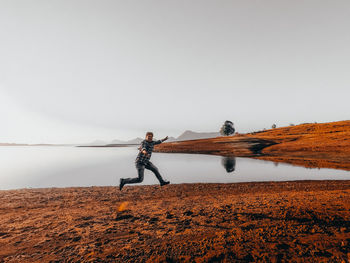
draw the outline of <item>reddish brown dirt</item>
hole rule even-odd
[[[193,184],[171,185],[160,188],[159,186],[126,186],[122,192],[112,187],[33,189],[0,191],[0,262],[246,262],[252,261],[273,262],[348,262],[350,258],[350,181],[300,181],[298,182],[282,182],[223,184]]]
[[[324,167],[350,170],[350,121],[337,122],[318,124],[304,124],[296,126],[275,129],[256,134],[250,134],[247,136],[253,136],[262,139],[274,140],[277,144],[267,147],[262,150],[263,155],[261,159],[283,162],[288,162],[294,164],[300,164],[309,167]]]
[[[350,170],[350,121],[335,122],[318,124],[304,124],[293,126],[278,128],[260,132],[224,137],[168,143],[164,143],[156,146],[155,150],[161,152],[204,153],[202,154],[234,155],[238,157],[250,157],[278,162],[284,162],[307,167],[320,167]]]

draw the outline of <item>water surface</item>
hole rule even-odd
[[[38,146],[34,147],[26,146],[5,146],[0,148],[0,189],[36,188],[49,187],[92,186],[118,186],[120,177],[137,177],[137,172],[134,165],[134,161],[137,154],[137,147],[105,148]],[[153,153],[151,161],[158,167],[164,178],[174,183],[227,183],[261,181],[317,180],[350,180],[350,172],[341,170],[327,169],[313,169],[293,166],[284,164],[246,158],[227,158],[218,156],[194,154],[185,154]],[[151,171],[145,170],[145,178],[143,184],[158,184],[157,180]]]

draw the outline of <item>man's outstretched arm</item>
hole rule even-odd
[[[155,141],[154,144],[156,145],[161,143],[167,140],[168,138],[168,136],[166,136],[166,137],[160,140]]]

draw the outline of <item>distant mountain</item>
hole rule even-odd
[[[178,140],[174,137],[170,137],[172,136],[168,137],[168,140],[165,142],[172,142]]]
[[[28,146],[28,144],[23,144],[9,143],[0,143],[0,146]]]
[[[143,139],[138,137],[136,138],[131,140],[125,141],[116,139],[110,142],[108,142],[101,140],[96,140],[90,143],[85,144],[81,144],[81,146],[97,146],[112,145],[129,144],[139,144],[141,143]]]
[[[209,138],[212,138],[221,136],[219,132],[195,132],[188,130],[186,130],[186,131],[176,138],[170,136],[166,142],[172,142],[190,140]],[[102,140],[96,140],[92,142],[83,144],[78,144],[81,146],[99,146],[129,144],[139,144],[145,139],[143,138],[138,137],[133,139],[126,141],[116,139],[110,142],[109,142]],[[0,143],[0,146],[72,146],[77,144],[26,144],[6,143]],[[157,140],[162,138],[154,138],[154,140]]]
[[[90,143],[86,144],[83,145],[90,145],[88,146],[92,145],[90,146],[101,145],[105,145],[108,143],[106,141],[100,140],[96,140]]]
[[[188,130],[187,130],[177,138],[176,137],[176,141],[194,140],[198,139],[211,138],[219,137],[221,136],[219,132],[195,132]]]
[[[167,141],[165,142],[171,142],[180,141],[191,140],[208,138],[212,138],[221,136],[219,132],[195,132],[188,130],[185,131],[185,132],[178,137],[177,138],[173,137],[169,137]],[[118,144],[116,145],[125,144],[139,144],[145,139],[138,137],[132,140],[124,141],[116,139],[110,142],[108,142],[101,140],[96,140],[90,143],[82,145],[85,146],[98,146],[109,145],[113,145]],[[156,137],[155,140],[157,140]]]
[[[43,143],[35,144],[31,144],[15,143],[0,143],[0,146],[75,146],[75,144],[49,144]]]
[[[124,142],[127,144],[139,144],[144,140],[142,138],[138,137],[132,140],[131,140]]]
[[[114,140],[109,144],[139,144],[145,139],[138,137],[136,138],[131,140],[125,141],[118,140]],[[169,137],[167,141],[176,141],[176,138],[172,137]],[[156,138],[155,140],[157,140]]]
[[[110,144],[125,144],[125,141],[119,140],[116,139],[116,140],[111,141]]]

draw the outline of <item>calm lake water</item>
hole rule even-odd
[[[92,186],[118,186],[120,177],[137,177],[137,172],[135,168],[134,161],[138,151],[136,147],[106,148],[95,148],[59,146],[13,147],[0,147],[0,189],[38,188],[47,187]],[[158,167],[163,177],[173,183],[226,183],[260,181],[315,180],[350,180],[350,172],[346,171],[330,169],[312,169],[270,162],[246,158],[235,158],[229,159],[218,156],[191,154],[179,154],[153,153],[151,161]],[[158,184],[157,180],[151,171],[145,169],[145,181],[141,184]]]

